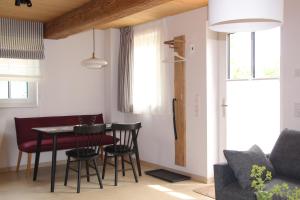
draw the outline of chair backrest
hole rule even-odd
[[[101,144],[101,139],[103,134],[105,134],[106,126],[105,124],[95,124],[87,125],[89,124],[86,124],[82,125],[78,125],[74,126],[74,132],[76,139],[76,149],[79,150],[80,148],[80,156],[84,156],[89,154],[90,152],[94,152],[99,153],[99,144]]]
[[[141,127],[141,123],[139,121],[138,123],[126,124],[121,124],[113,123],[111,127],[111,128],[113,132],[113,137],[114,149],[116,153],[117,149],[120,151],[134,151],[134,149],[137,145],[137,138]]]

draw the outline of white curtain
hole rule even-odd
[[[165,68],[161,62],[162,58],[163,28],[162,21],[157,21],[134,27],[134,53],[133,76],[133,112],[138,114],[145,113],[145,114],[162,113],[166,110],[165,96],[166,92],[164,91],[166,82],[165,79]]]
[[[0,58],[0,80],[20,80],[29,81],[38,79],[40,77],[39,60],[20,59]]]

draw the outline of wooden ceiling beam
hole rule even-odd
[[[52,39],[58,39],[93,28],[100,24],[104,24],[109,23],[114,21],[137,13],[160,5],[174,0],[91,0],[91,1],[78,8],[75,9],[55,19],[45,23],[44,28],[44,34],[45,38]]]

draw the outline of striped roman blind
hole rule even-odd
[[[43,24],[40,22],[28,21],[20,20],[5,18],[0,18],[0,58],[28,59],[44,59],[44,54],[43,33]]]

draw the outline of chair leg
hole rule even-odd
[[[22,151],[19,151],[17,163],[16,170],[16,172],[19,172],[20,164],[22,156]]]
[[[135,166],[133,162],[132,156],[133,155],[129,154],[129,157],[132,168],[134,174],[135,182],[138,182],[137,174],[136,171]]]
[[[90,178],[89,167],[89,162],[87,159],[86,164],[86,170],[87,182],[90,182]]]
[[[103,186],[101,178],[99,172],[96,162],[95,158],[93,161],[94,165],[98,180],[100,185],[100,189],[103,189]]]
[[[80,189],[81,175],[81,162],[82,161],[78,160],[78,167],[77,182],[77,193],[80,193]]]
[[[31,165],[32,157],[32,153],[28,153],[27,167],[27,173],[31,173]]]
[[[105,177],[105,171],[106,167],[107,157],[108,157],[107,152],[105,152],[104,163],[103,164],[102,175],[102,179],[106,178]]]
[[[121,157],[122,163],[122,175],[125,176],[125,165],[124,156]]]
[[[114,156],[115,171],[115,186],[117,186],[118,178],[118,156]]]
[[[68,178],[69,174],[70,160],[70,156],[68,156],[67,161],[66,170],[65,174],[65,178],[64,185],[67,186]]]

